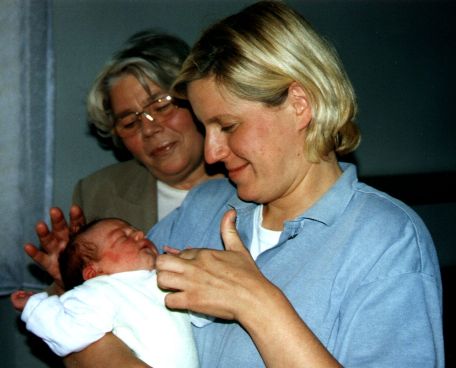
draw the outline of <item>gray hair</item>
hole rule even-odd
[[[112,86],[119,77],[130,74],[137,78],[146,91],[150,93],[147,81],[152,81],[165,91],[169,91],[179,71],[182,64],[189,52],[189,46],[182,40],[176,37],[151,30],[147,30],[135,34],[129,38],[122,49],[114,55],[110,61],[105,65],[97,77],[87,97],[87,107],[89,123],[93,126],[102,138],[112,138],[115,146],[122,147],[121,141],[113,133],[114,123],[110,98],[110,91]]]

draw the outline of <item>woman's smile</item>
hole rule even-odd
[[[244,163],[246,164],[241,165],[231,168],[227,168],[228,174],[230,179],[236,182],[236,178],[237,179],[241,176],[242,176],[245,171],[245,170],[249,164],[248,163]]]
[[[158,157],[168,156],[168,155],[172,154],[172,151],[176,148],[177,142],[167,142],[163,144],[154,148],[151,152],[151,156]]]

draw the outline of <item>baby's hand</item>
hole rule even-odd
[[[21,311],[23,310],[28,300],[34,293],[35,292],[29,291],[18,290],[18,291],[13,292],[10,297],[11,302],[13,306],[16,310]]]

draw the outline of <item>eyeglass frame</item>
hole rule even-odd
[[[167,107],[172,104],[173,109],[179,108],[177,101],[174,97],[168,94],[164,94],[156,98],[148,103],[142,107],[142,111],[134,111],[123,114],[125,116],[117,116],[113,115],[114,126],[113,129],[120,138],[126,138],[132,136],[136,134],[141,130],[142,131],[144,125],[142,117],[143,116],[151,123],[156,121],[160,121],[160,113],[157,109],[153,109],[153,113],[146,110],[161,100],[165,100],[169,102],[168,104],[162,107],[163,108]],[[127,132],[127,134],[119,132],[119,122],[130,116],[134,116],[135,118],[130,124],[142,122],[140,123],[137,128],[132,128],[131,132]],[[163,120],[161,120],[165,121],[170,118],[170,116]]]

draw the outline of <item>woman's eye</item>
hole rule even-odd
[[[160,106],[159,105],[156,109],[157,112],[161,113],[162,112],[166,112],[171,106],[172,108],[172,104],[171,103],[167,103],[167,104]]]
[[[227,125],[221,126],[221,131],[224,132],[229,133],[233,131],[234,131],[237,126],[237,124],[231,124]]]
[[[126,130],[130,130],[135,128],[137,124],[137,121],[139,120],[133,120],[135,121],[126,122],[122,124],[122,129]]]

